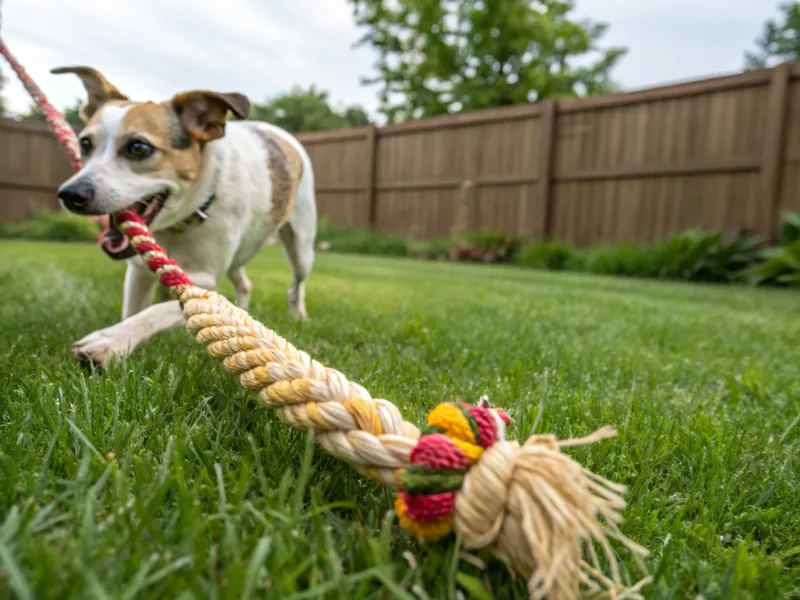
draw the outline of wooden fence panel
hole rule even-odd
[[[411,235],[417,237],[432,237],[448,235],[454,221],[462,184],[475,176],[478,163],[477,152],[482,131],[481,127],[460,127],[391,132],[378,136],[375,174],[376,196],[376,227],[381,231],[392,234]]]
[[[800,99],[795,79],[800,79],[800,68],[787,66],[606,97],[535,104],[419,121],[376,129],[373,153],[363,153],[362,162],[374,165],[374,207],[363,220],[382,232],[415,237],[434,237],[469,228],[500,229],[531,239],[557,239],[584,246],[623,241],[656,241],[691,227],[735,231],[742,227],[771,236],[778,210],[797,210],[800,174],[800,127],[793,125],[800,117]]]
[[[20,222],[30,218],[35,210],[57,210],[56,190],[72,173],[69,162],[62,148],[43,123],[20,123],[9,120],[0,119],[0,222]]]
[[[377,206],[375,227],[380,231],[393,234],[432,237],[446,236],[457,230],[482,228],[508,230],[520,235],[530,236],[537,216],[531,206],[537,201],[535,188],[539,158],[536,146],[530,143],[537,138],[541,108],[528,106],[509,111],[489,111],[443,119],[433,119],[377,130],[376,171]]]
[[[786,110],[785,140],[784,153],[782,157],[783,172],[781,179],[781,184],[779,210],[800,212],[800,80],[795,79],[790,83],[787,111]],[[796,73],[796,78],[800,73]]]
[[[555,191],[553,237],[581,246],[593,245],[619,241],[655,241],[690,227],[737,229],[741,224],[762,231],[768,224],[759,210],[758,179],[764,130],[767,89],[763,86],[714,91],[707,94],[596,108],[584,111],[571,110],[558,116],[554,166]]]
[[[319,214],[329,218],[334,222],[352,227],[363,228],[369,227],[369,203],[367,181],[369,173],[366,158],[368,154],[369,128],[354,129],[323,134],[307,134],[302,141],[312,162],[314,172],[318,210]]]

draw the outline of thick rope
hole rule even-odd
[[[647,552],[620,533],[624,488],[594,474],[560,451],[563,447],[591,443],[617,435],[606,427],[583,439],[558,441],[552,436],[534,436],[522,445],[506,439],[507,415],[482,401],[478,406],[446,403],[434,408],[423,431],[403,420],[396,406],[387,400],[373,399],[365,389],[336,370],[323,366],[217,293],[197,287],[156,242],[139,216],[125,211],[113,218],[162,285],[174,291],[182,307],[188,330],[248,389],[257,390],[260,401],[294,427],[314,430],[319,445],[372,478],[399,488],[395,505],[400,522],[409,533],[423,541],[442,539],[454,531],[461,535],[466,549],[487,549],[527,579],[530,599],[573,600],[586,593],[593,597],[642,598],[641,588],[652,580],[648,576],[631,587],[624,587],[618,561],[609,541],[615,539],[638,556]],[[76,170],[81,167],[75,134],[0,42],[0,48],[48,119],[48,124],[69,153]]]
[[[117,216],[117,224],[163,285],[176,291],[190,332],[248,389],[256,390],[261,404],[275,410],[283,420],[300,429],[313,429],[319,445],[377,481],[399,487],[395,505],[401,525],[412,535],[423,541],[439,540],[454,531],[461,534],[466,549],[488,549],[527,579],[531,598],[578,599],[581,591],[621,598],[640,598],[640,588],[651,580],[647,577],[629,589],[623,586],[618,561],[608,539],[616,539],[638,556],[648,552],[628,539],[620,531],[624,488],[597,476],[560,451],[562,447],[591,443],[617,435],[606,427],[583,439],[558,442],[553,436],[533,436],[523,445],[505,439],[506,414],[483,403],[477,406],[444,403],[431,412],[422,436],[415,426],[403,420],[396,406],[387,400],[374,398],[361,386],[311,358],[218,293],[195,287],[176,263],[158,245],[139,216],[125,211]]]

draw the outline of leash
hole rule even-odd
[[[653,579],[647,576],[632,586],[625,586],[611,538],[640,558],[648,551],[627,538],[619,528],[625,488],[590,472],[560,450],[571,446],[594,443],[617,435],[613,429],[603,428],[584,438],[560,441],[551,435],[534,435],[522,444],[505,438],[510,419],[502,410],[490,407],[485,397],[475,406],[462,403],[442,403],[431,411],[422,430],[404,420],[396,406],[386,399],[374,399],[362,386],[311,358],[218,293],[194,286],[180,266],[158,245],[139,216],[128,211],[111,216],[158,279],[179,298],[188,330],[245,388],[256,391],[262,405],[273,409],[285,421],[298,429],[313,429],[319,445],[372,479],[397,488],[395,508],[401,526],[420,541],[431,542],[458,533],[466,550],[487,550],[527,580],[530,599],[572,600],[585,592],[619,599],[643,599],[641,589]],[[76,137],[62,115],[48,101],[0,40],[0,50],[44,113],[50,128],[65,148],[76,170],[81,166]]]

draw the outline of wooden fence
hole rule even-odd
[[[43,122],[19,122],[0,118],[0,222],[19,222],[29,219],[35,209],[55,210],[59,207],[55,193],[57,189],[72,173],[72,169],[64,151]]]
[[[780,210],[800,210],[800,66],[786,64],[775,68],[630,93],[572,101],[550,101],[393,125],[299,135],[314,163],[319,213],[335,222],[356,227],[373,227],[382,232],[421,238],[442,236],[464,229],[500,229],[531,239],[554,238],[582,246],[618,241],[654,241],[690,227],[735,231],[742,226],[772,236]],[[56,206],[54,191],[71,171],[62,151],[41,125],[0,121],[0,221],[26,218],[29,205]]]
[[[314,164],[320,213],[339,223],[357,227],[373,226],[381,232],[424,238],[448,235],[453,229],[496,228],[532,239],[554,238],[582,246],[619,241],[654,241],[691,227],[734,231],[743,226],[771,236],[780,210],[800,210],[800,66],[782,65],[776,68],[631,93],[563,102],[545,101],[534,104],[410,122],[398,125],[301,135]]]

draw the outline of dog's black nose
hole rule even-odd
[[[77,181],[63,186],[58,190],[57,195],[68,210],[77,213],[85,213],[88,204],[94,199],[95,189],[93,185],[87,182]]]

